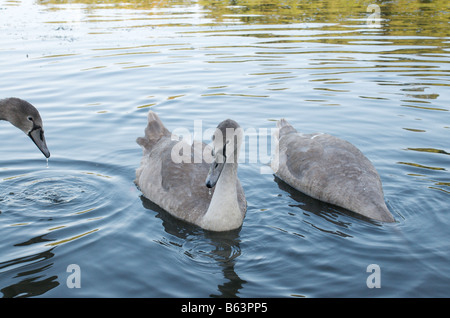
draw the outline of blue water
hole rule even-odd
[[[7,122],[0,122],[0,293],[4,297],[414,297],[448,297],[450,293],[450,177],[449,8],[439,2],[428,4],[397,1],[381,7],[380,27],[367,25],[367,3],[356,1],[347,10],[337,9],[329,1],[300,5],[288,0],[292,11],[274,0],[271,7],[251,1],[219,2],[214,5],[207,1],[112,2],[101,4],[91,1],[0,1],[1,28],[0,65],[0,98],[14,96],[28,100],[40,110],[51,155],[48,163],[29,138]],[[300,132],[328,132],[354,143],[373,162],[382,179],[386,201],[397,222],[386,224],[368,220],[300,194],[260,169],[268,164],[261,158],[255,162],[247,159],[239,165],[239,175],[249,205],[242,229],[225,233],[211,233],[177,220],[145,199],[133,181],[143,153],[134,140],[143,135],[149,108],[158,113],[169,130],[184,128],[194,133],[195,123],[201,120],[202,132],[231,117],[247,130],[273,129],[276,119],[286,117]],[[368,288],[369,264],[379,265],[380,288]],[[71,287],[71,264],[79,265],[79,286]]]

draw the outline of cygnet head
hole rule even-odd
[[[27,101],[17,98],[9,98],[1,101],[8,106],[9,111],[6,119],[12,124],[21,130],[30,137],[38,148],[39,148],[46,158],[50,157],[50,153],[47,146],[44,134],[43,123],[40,115],[37,109]]]
[[[221,122],[217,127],[212,137],[213,145],[212,156],[213,158],[208,175],[206,179],[206,186],[210,188],[214,187],[219,179],[225,165],[226,164],[233,164],[237,165],[238,161],[240,147],[242,142],[243,134],[242,128],[240,127],[238,123],[230,119],[228,119]]]

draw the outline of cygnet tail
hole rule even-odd
[[[270,165],[274,173],[277,174],[279,168],[280,162],[280,142],[281,138],[285,135],[293,132],[297,132],[294,127],[290,125],[287,120],[283,118],[283,119],[278,120],[276,124],[277,128],[273,131],[274,153],[273,153]]]
[[[148,124],[145,130],[145,136],[137,138],[136,142],[143,148],[148,151],[164,136],[170,136],[170,132],[166,128],[156,113],[152,111],[149,111],[148,116]]]
[[[277,127],[278,129],[276,133],[275,132],[275,137],[278,139],[280,139],[283,135],[291,133],[295,133],[298,131],[285,119],[283,118],[277,121]]]

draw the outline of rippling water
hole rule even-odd
[[[27,136],[6,122],[0,122],[0,293],[5,297],[446,297],[450,296],[449,250],[450,200],[449,32],[449,7],[447,1],[392,1],[380,5],[380,20],[373,20],[366,1],[165,1],[62,1],[0,1],[1,30],[0,63],[0,97],[18,96],[40,108],[51,156],[48,163]],[[300,132],[327,132],[353,142],[371,159],[382,177],[387,204],[397,221],[391,225],[370,221],[297,193],[271,175],[259,173],[268,162],[249,160],[252,151],[246,147],[247,159],[239,167],[239,174],[248,202],[248,212],[241,230],[224,233],[210,233],[176,220],[144,198],[132,182],[142,154],[134,139],[143,135],[148,109],[156,111],[170,130],[185,128],[193,132],[200,119],[202,132],[212,128],[227,116],[237,120],[243,128],[257,132],[274,128],[274,120],[285,116]],[[381,288],[367,288],[367,266],[376,263],[381,269]],[[71,264],[79,265],[81,288],[70,288]]]

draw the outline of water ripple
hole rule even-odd
[[[0,244],[4,253],[0,258],[0,274],[7,273],[11,283],[1,291],[8,297],[35,296],[59,285],[54,278],[45,278],[43,282],[39,277],[45,277],[48,270],[52,266],[57,249],[60,245],[75,244],[59,251],[65,253],[73,249],[83,248],[115,228],[122,221],[120,212],[127,208],[132,201],[129,196],[130,182],[125,182],[117,166],[65,159],[52,159],[48,168],[34,170],[22,167],[23,162],[5,164],[9,167],[0,172],[0,183],[1,231],[10,239]],[[25,281],[30,289],[26,290],[20,287]],[[45,286],[45,290],[33,292],[33,288],[39,290],[39,286]],[[32,160],[30,165],[36,167]],[[120,201],[114,202],[113,197]],[[15,289],[22,292],[15,293]]]

